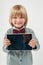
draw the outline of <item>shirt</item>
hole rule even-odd
[[[3,44],[3,52],[4,50],[7,54],[7,65],[32,65],[33,63],[32,54],[31,50],[8,50]],[[32,50],[38,50],[40,47],[38,40],[35,35],[34,31],[33,30],[29,28],[25,28],[25,33],[28,34],[32,34],[32,38],[35,39],[37,48],[35,49]],[[4,38],[5,40],[7,38],[7,34],[13,34],[13,29],[15,28],[12,28],[8,29],[8,30]]]

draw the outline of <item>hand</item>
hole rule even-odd
[[[29,45],[33,48],[35,48],[35,44],[36,46],[35,42],[36,43],[34,39],[31,39],[29,43],[27,44]]]
[[[10,44],[11,46],[10,40],[9,39],[5,39],[4,42],[4,44],[7,48]]]

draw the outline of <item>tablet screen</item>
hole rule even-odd
[[[24,49],[28,50],[29,49],[25,46],[28,45],[29,42],[32,38],[32,34],[8,34],[7,37],[10,41],[11,42],[11,46],[10,44],[7,49],[10,50],[26,50]]]

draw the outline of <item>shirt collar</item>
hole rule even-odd
[[[24,28],[26,28],[26,26],[22,26],[24,27],[20,28],[20,30]],[[17,29],[14,25],[13,29]]]

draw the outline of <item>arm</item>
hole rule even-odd
[[[6,46],[5,47],[5,43],[3,46],[3,51],[9,53],[11,51],[9,50],[8,50]],[[3,43],[4,43],[4,40],[7,39],[7,33],[8,35],[10,30],[8,30],[4,38]]]
[[[34,32],[32,30],[32,39],[34,39],[35,44],[35,48],[32,49],[36,50],[39,50],[40,47],[39,42]]]

